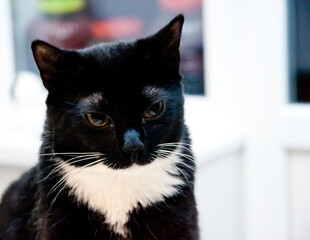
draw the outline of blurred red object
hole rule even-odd
[[[200,0],[159,0],[159,5],[162,9],[176,11],[185,11],[194,10],[202,6],[202,1]]]
[[[91,30],[92,34],[94,38],[107,40],[124,39],[129,38],[135,36],[140,33],[143,27],[143,23],[141,19],[130,17],[116,17],[118,18],[113,18],[102,20],[95,21],[92,23]]]
[[[73,49],[86,47],[90,38],[89,21],[86,19],[81,18],[77,19],[50,19],[46,18],[48,19],[33,22],[31,26],[29,31],[31,40],[36,39],[40,39],[48,42],[59,47]]]

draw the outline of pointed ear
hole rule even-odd
[[[184,17],[181,13],[168,23],[168,24],[155,34],[147,38],[138,41],[138,46],[140,46],[141,51],[144,56],[143,59],[147,60],[156,70],[156,72],[165,73],[163,74],[174,76],[179,79],[181,79],[179,72],[180,55],[179,50],[182,29],[184,21]],[[161,71],[157,71],[160,67]]]
[[[34,58],[40,72],[41,77],[45,88],[49,91],[55,90],[56,91],[66,91],[73,88],[78,87],[85,80],[81,74],[84,69],[80,62],[78,53],[74,51],[63,50],[56,47],[50,44],[40,40],[33,41],[31,46]]]
[[[180,44],[182,29],[184,21],[184,16],[181,14],[177,16],[172,20],[163,28],[157,33],[154,36],[161,46],[164,55],[170,54],[177,51],[178,53]]]
[[[65,52],[43,41],[39,40],[34,40],[36,41],[33,41],[31,46],[34,58],[38,68],[40,72],[41,77],[43,81],[44,86],[49,90],[52,86],[53,85],[52,80],[53,76],[56,74],[59,67],[65,58]]]

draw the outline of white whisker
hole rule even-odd
[[[186,145],[190,147],[191,145],[191,144],[180,142],[170,142],[166,143],[158,144],[158,146],[169,145]]]
[[[81,167],[76,168],[75,170],[68,175],[66,175],[60,179],[56,185],[58,185],[53,191],[52,188],[49,194],[48,192],[48,195],[52,193],[53,192],[66,181],[71,174],[73,175],[74,174],[77,172],[79,172],[75,175],[78,175],[82,173],[78,171],[81,171],[87,168],[87,167],[94,166],[100,163],[105,158],[102,158],[95,161],[85,165]],[[54,198],[51,205],[55,202],[60,193],[65,189],[66,185],[65,183],[64,185],[58,192]]]
[[[191,145],[186,143],[178,142],[173,143],[171,142],[172,143],[167,143],[159,144],[158,146],[161,148],[168,147],[166,148],[176,147],[181,148],[186,150],[192,154],[193,154],[192,150],[190,149],[191,147]]]
[[[48,195],[49,195],[57,189],[65,180],[65,179],[63,176],[53,187],[49,192]],[[73,172],[72,173],[72,174],[78,171],[79,171],[84,168],[91,165],[94,165],[99,162],[103,160],[104,159],[99,159],[95,161],[85,165],[81,167],[79,167]],[[88,160],[92,158],[86,158],[88,159],[82,159],[84,160]]]
[[[95,154],[103,155],[102,153],[98,152],[68,152],[58,153],[52,152],[54,153],[48,153],[40,154],[40,156],[44,156],[55,155],[76,155]]]
[[[180,164],[186,167],[187,168],[188,168],[195,172],[196,170],[194,167],[187,164],[183,162],[179,162],[178,164]]]
[[[181,149],[185,149],[183,150],[187,151],[193,155],[193,152],[187,147],[179,145],[171,145],[167,146],[161,146],[161,149],[172,149],[170,148],[174,147]]]
[[[81,162],[95,158],[97,158],[101,155],[82,155],[84,156],[80,156],[72,158],[66,161],[67,162],[71,164],[72,164],[76,163]],[[53,174],[61,169],[61,165],[57,165],[46,177],[38,181],[39,182],[45,181],[47,179]],[[82,158],[84,159],[80,159],[73,161],[71,161],[78,158]],[[86,157],[88,158],[85,158]]]
[[[195,161],[193,160],[195,160],[193,156],[190,155],[177,152],[174,152],[175,154],[176,154],[189,160]],[[173,151],[166,150],[162,149],[160,149],[157,151],[164,153],[173,153],[173,152]]]
[[[190,188],[193,193],[192,185],[189,181],[187,177],[186,176],[186,175],[181,169],[177,167],[178,171],[182,174],[187,182],[189,187],[190,187]]]

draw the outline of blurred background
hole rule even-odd
[[[44,102],[47,94],[42,85],[30,51],[31,40],[41,39],[63,48],[81,48],[104,41],[125,40],[148,35],[158,30],[179,13],[185,13],[185,22],[181,47],[181,71],[184,76],[186,97],[186,121],[189,126],[193,140],[193,148],[197,158],[196,193],[199,211],[202,240],[310,240],[310,45],[310,0],[97,0],[1,0],[0,6],[0,196],[12,180],[17,178],[21,173],[36,163],[45,110]]]

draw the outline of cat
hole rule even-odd
[[[179,49],[184,16],[180,14],[155,34],[135,41],[104,43],[80,50],[63,50],[40,40],[35,40],[32,44],[32,51],[44,85],[48,92],[46,118],[38,164],[24,174],[7,189],[2,198],[0,209],[0,240],[110,240],[114,239],[133,240],[199,240],[199,233],[194,188],[195,161],[191,149],[191,142],[187,128],[184,122],[184,103],[182,77],[179,72],[180,54]]]

